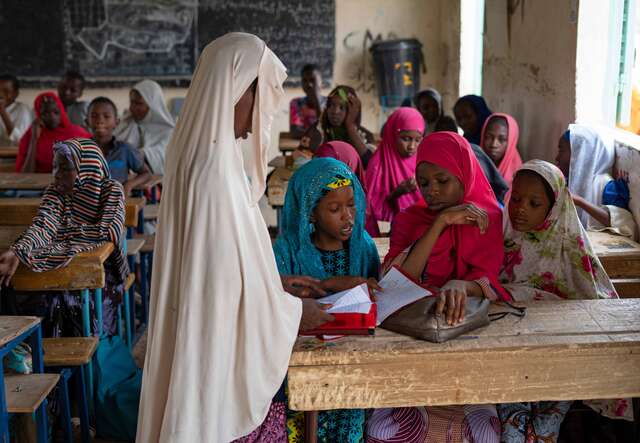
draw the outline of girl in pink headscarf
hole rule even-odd
[[[315,153],[315,157],[320,158],[333,158],[346,164],[355,174],[363,187],[364,189],[364,184],[365,174],[361,159],[354,147],[348,143],[341,141],[331,141],[324,144],[317,149]]]
[[[373,236],[379,236],[377,221],[392,222],[397,213],[420,200],[420,196],[415,179],[416,157],[417,148],[421,140],[425,125],[423,117],[417,110],[412,108],[402,107],[391,114],[385,125],[381,142],[368,164],[365,179],[365,187],[367,191],[368,207],[366,230]]]
[[[514,175],[522,165],[522,161],[518,151],[517,146],[519,135],[519,128],[517,122],[512,116],[502,113],[493,113],[486,121],[482,129],[481,138],[481,147],[485,152],[493,161],[508,186],[511,186]]]

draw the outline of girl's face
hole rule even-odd
[[[478,121],[476,111],[468,101],[462,101],[457,104],[454,108],[454,113],[457,124],[463,130],[465,134],[475,134],[478,130]]]
[[[555,160],[558,167],[566,178],[569,177],[571,157],[571,146],[570,142],[563,137],[560,137],[558,144],[558,153]]]
[[[133,118],[137,122],[142,121],[146,116],[149,111],[149,106],[141,95],[135,90],[131,90],[129,95],[130,97],[130,105],[129,110]]]
[[[75,181],[77,177],[77,171],[74,165],[67,157],[60,153],[56,153],[54,157],[53,173],[54,175],[54,186],[57,191],[64,195],[72,194]]]
[[[439,107],[437,101],[432,97],[428,95],[424,95],[419,98],[418,104],[418,109],[427,123],[431,123],[436,121],[439,116]]]
[[[533,174],[525,173],[518,173],[514,178],[511,191],[511,195],[508,208],[510,221],[513,227],[516,231],[525,232],[534,230],[542,225],[546,219],[553,203],[549,198],[542,177]]]
[[[424,162],[418,165],[416,172],[416,180],[423,198],[431,211],[438,212],[461,203],[464,196],[464,186],[456,176],[452,174],[446,169],[432,163]]]
[[[55,101],[45,99],[42,103],[41,107],[40,118],[43,124],[47,129],[51,130],[56,129],[59,125],[61,120],[60,111]]]
[[[418,146],[422,139],[422,134],[417,131],[400,131],[397,136],[396,141],[396,147],[398,152],[402,158],[409,158],[417,153]]]
[[[482,147],[485,152],[493,161],[497,165],[499,165],[504,156],[508,146],[508,128],[505,119],[494,118],[487,125],[484,136],[484,142]]]
[[[343,242],[349,240],[352,234],[356,213],[353,186],[346,186],[331,191],[321,198],[313,211],[311,222],[314,223],[317,235],[323,236]]]
[[[326,110],[328,123],[333,127],[339,127],[343,124],[346,117],[347,109],[347,104],[342,101],[341,97],[337,94],[329,97],[327,102],[327,106]]]

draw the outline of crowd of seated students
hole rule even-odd
[[[325,292],[336,292],[366,282],[373,288],[391,266],[398,266],[418,281],[441,288],[439,308],[451,325],[462,321],[467,297],[514,301],[618,297],[586,234],[586,229],[606,229],[635,239],[637,226],[629,210],[630,193],[627,174],[616,168],[613,141],[595,128],[572,124],[560,138],[556,165],[539,159],[523,163],[518,147],[519,127],[513,115],[492,112],[482,96],[469,95],[459,98],[452,109],[454,117],[447,115],[441,94],[432,87],[420,92],[388,117],[377,147],[372,132],[362,126],[362,106],[354,88],[339,84],[326,97],[321,94],[322,77],[316,65],[306,65],[301,72],[303,96],[290,102],[290,132],[302,142],[294,156],[297,169],[289,183],[279,235],[273,249],[282,275],[301,275],[318,279]],[[124,199],[136,185],[164,171],[164,152],[175,126],[158,83],[144,79],[129,90],[130,106],[120,119],[115,103],[106,96],[80,102],[85,82],[80,73],[68,72],[61,80],[57,91],[38,94],[32,111],[17,100],[20,82],[12,75],[0,75],[0,141],[19,146],[16,172],[53,172],[56,180],[45,192],[39,216],[9,250],[0,253],[0,284],[21,262],[39,271],[63,266],[75,254],[102,240],[120,244],[123,228]],[[538,403],[327,411],[320,414],[318,435],[321,442],[504,442],[557,441],[563,419],[572,402]],[[44,316],[48,335],[79,334],[77,297],[70,293],[42,294],[38,297],[13,295],[14,312]],[[118,246],[107,265],[104,330],[114,331],[113,301],[119,297],[127,270]],[[628,399],[584,401],[605,417],[634,420]],[[391,223],[390,252],[379,258],[372,237],[380,237],[379,222]],[[288,411],[286,424],[290,442],[303,441],[303,417]],[[68,313],[69,321],[56,313],[60,310]]]

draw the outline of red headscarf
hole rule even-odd
[[[315,157],[324,158],[329,157],[340,161],[344,163],[355,173],[364,188],[364,170],[361,159],[354,147],[348,143],[338,140],[325,143],[316,150]]]
[[[415,108],[401,107],[391,114],[386,123],[384,128],[382,141],[368,163],[365,180],[367,195],[370,211],[367,229],[371,234],[370,226],[376,226],[377,221],[391,221],[398,212],[414,204],[421,198],[418,190],[402,196],[396,200],[396,205],[389,205],[387,198],[397,187],[403,181],[415,176],[416,156],[404,158],[399,154],[396,146],[398,133],[402,131],[415,131],[423,134],[425,125],[422,115]]]
[[[429,257],[424,282],[430,285],[440,287],[452,279],[472,281],[482,278],[487,278],[499,296],[504,299],[510,299],[509,295],[499,284],[498,277],[503,258],[502,215],[491,188],[469,144],[464,138],[453,132],[436,132],[424,138],[418,149],[417,164],[429,162],[445,169],[460,180],[464,187],[463,203],[472,203],[488,212],[489,224],[486,234],[481,234],[478,227],[470,225],[454,225],[446,228],[439,237]],[[417,204],[397,215],[393,225],[389,252],[385,260],[389,262],[417,241],[431,226],[439,213],[430,212],[423,199]]]
[[[515,173],[519,170],[522,165],[522,160],[518,151],[517,146],[519,135],[519,127],[516,120],[510,115],[502,113],[493,113],[486,119],[481,132],[481,147],[484,149],[485,132],[490,122],[495,118],[503,118],[507,121],[508,139],[508,144],[504,156],[497,167],[500,173],[507,184],[510,188]]]
[[[42,173],[48,173],[52,171],[53,165],[53,147],[54,143],[72,138],[91,138],[91,134],[81,127],[71,124],[65,111],[63,104],[55,93],[51,92],[44,92],[37,96],[34,103],[34,109],[36,117],[40,119],[42,102],[47,98],[55,102],[60,111],[60,123],[57,128],[50,130],[43,126],[36,144],[36,165],[35,172]],[[31,140],[33,125],[27,131],[20,140],[18,155],[16,161],[16,171],[20,173],[25,161]]]

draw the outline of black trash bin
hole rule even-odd
[[[423,66],[422,45],[417,39],[394,39],[377,41],[373,43],[370,49],[374,62],[374,69],[378,93],[381,105],[385,107],[399,107],[406,98],[411,98],[420,90],[420,73]]]

